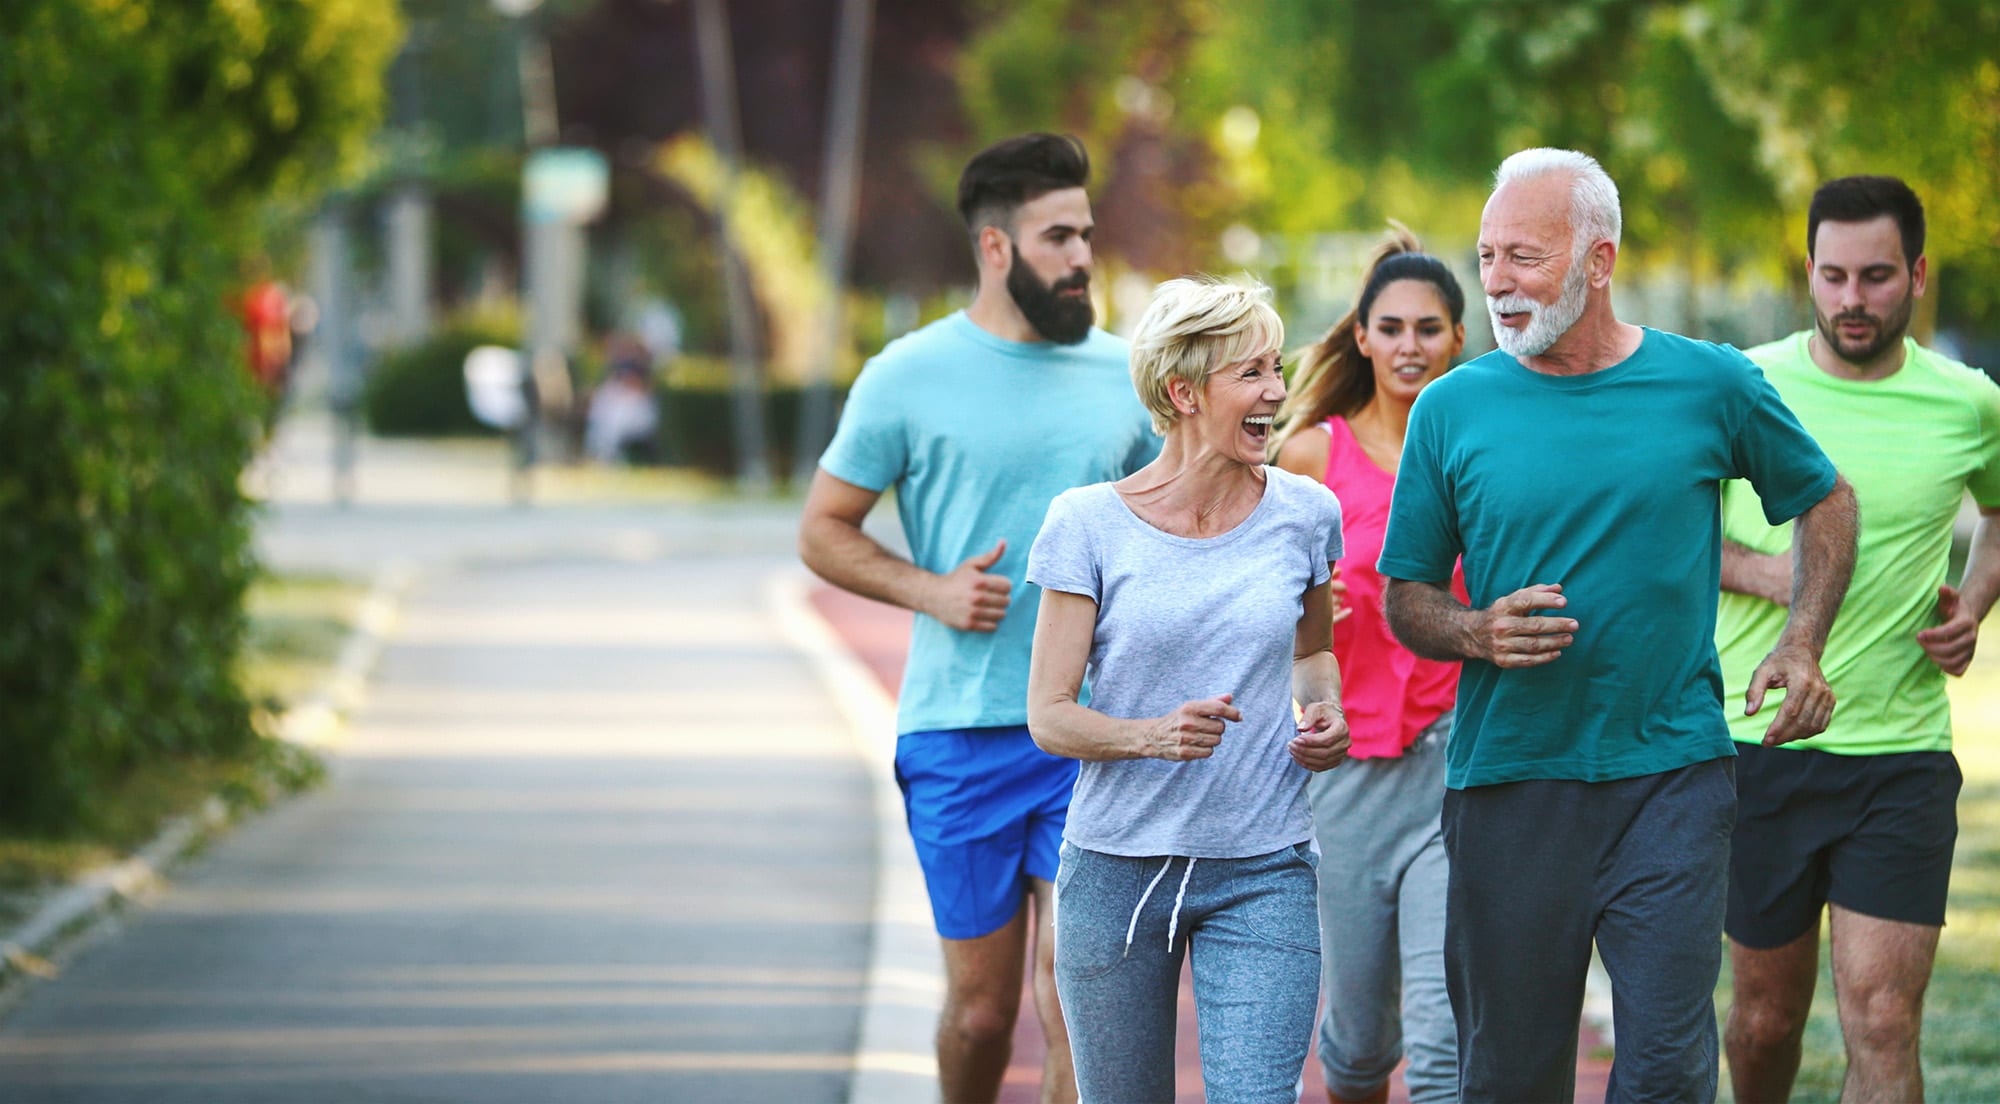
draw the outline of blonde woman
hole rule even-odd
[[[1348,742],[1332,648],[1331,563],[1341,555],[1340,503],[1320,483],[1264,465],[1271,424],[1286,393],[1279,356],[1284,332],[1265,288],[1180,278],[1159,286],[1133,337],[1133,384],[1165,440],[1159,458],[1127,478],[1058,495],[1030,554],[1027,577],[1043,589],[1029,678],[1029,728],[1042,749],[1083,761],[1062,844],[1056,887],[1056,973],[1083,1102],[1173,1099],[1176,996],[1183,957],[1191,953],[1204,1080],[1210,1100],[1292,1102],[1309,1046],[1319,979],[1315,849],[1305,779],[1342,762]]]

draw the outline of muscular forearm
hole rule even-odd
[[[1759,553],[1739,543],[1725,539],[1722,544],[1720,585],[1723,590],[1759,597],[1783,606],[1790,605],[1792,585],[1792,564],[1790,555],[1776,555]]]
[[[1852,487],[1841,477],[1828,495],[1794,521],[1790,613],[1778,644],[1805,646],[1815,658],[1822,654],[1828,634],[1851,581],[1855,561],[1858,524],[1858,509]]]
[[[931,592],[939,576],[893,554],[855,525],[834,517],[809,517],[800,524],[799,554],[807,567],[831,584],[862,596],[920,612],[928,612]]]
[[[1434,660],[1455,661],[1482,657],[1471,625],[1478,612],[1460,603],[1450,592],[1435,584],[1390,578],[1385,589],[1385,613],[1393,633],[1404,646],[1417,655]]]
[[[2000,596],[2000,525],[1996,525],[1993,515],[1983,513],[1974,531],[1959,589],[1960,602],[1976,622],[1984,619]]]

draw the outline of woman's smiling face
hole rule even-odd
[[[1279,350],[1274,346],[1247,358],[1232,362],[1209,374],[1204,384],[1200,410],[1190,420],[1201,439],[1219,451],[1253,466],[1262,466],[1273,418],[1286,395]]]
[[[1398,279],[1380,290],[1370,307],[1370,318],[1356,326],[1357,349],[1371,362],[1377,396],[1406,405],[1413,402],[1420,390],[1448,370],[1463,346],[1463,326],[1452,322],[1447,305],[1436,287],[1423,279]]]

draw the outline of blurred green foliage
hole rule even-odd
[[[1565,145],[1595,154],[1620,185],[1636,261],[1672,264],[1704,280],[1747,268],[1784,280],[1802,278],[1804,207],[1820,181],[1853,173],[1892,173],[1909,179],[1930,208],[1932,268],[1969,322],[2000,330],[2000,323],[2000,60],[2000,7],[1987,0],[1920,0],[1894,5],[1847,0],[1408,0],[1394,5],[1355,0],[1223,4],[1210,0],[988,0],[958,72],[971,134],[941,165],[1009,132],[1066,128],[1085,138],[1102,166],[1096,191],[1144,200],[1099,215],[1124,252],[1151,250],[1187,268],[1213,266],[1220,230],[1237,222],[1265,235],[1308,235],[1376,226],[1399,217],[1436,242],[1470,241],[1494,166],[1509,152],[1533,145]],[[1119,172],[1144,174],[1143,188],[1119,193]]]
[[[388,352],[370,368],[363,397],[363,411],[371,431],[388,436],[494,435],[501,432],[478,421],[469,409],[463,366],[467,356],[477,346],[491,345],[514,349],[520,346],[520,322],[513,313],[477,312],[453,316],[423,341]]]
[[[445,323],[431,339],[388,354],[372,369],[364,404],[371,432],[384,435],[432,437],[498,433],[475,420],[467,407],[462,367],[466,354],[477,345],[514,346],[518,340],[518,322],[506,316],[489,314],[462,315]],[[734,411],[729,358],[687,353],[667,363],[653,389],[660,415],[657,457],[662,462],[725,477],[735,472]],[[759,400],[767,428],[768,460],[776,473],[791,471],[803,390],[798,384],[772,383],[761,390]],[[580,358],[573,371],[582,395],[605,374],[595,351]],[[846,382],[833,383],[835,405],[845,400]],[[583,398],[576,409],[579,414],[588,402]]]
[[[816,260],[812,218],[805,201],[775,173],[739,165],[732,181],[725,163],[708,140],[688,133],[662,144],[656,162],[661,176],[677,185],[730,236],[746,272],[751,292],[760,308],[768,345],[763,358],[771,380],[795,385],[806,377],[821,337],[819,325],[829,292]],[[721,217],[724,194],[730,195],[726,219]]]
[[[412,437],[497,436],[504,432],[479,421],[470,410],[463,367],[469,353],[476,347],[490,345],[517,351],[521,338],[521,321],[518,306],[510,301],[497,305],[474,305],[445,319],[427,339],[387,352],[370,367],[363,395],[363,414],[370,430],[379,435]],[[605,376],[606,368],[600,348],[586,347],[572,356],[568,365],[573,395],[584,396]],[[588,398],[577,398],[561,410],[548,412],[548,416],[580,433],[580,420]]]
[[[661,415],[661,454],[666,462],[725,477],[738,471],[732,423],[734,396],[725,386],[662,386],[656,389]],[[796,385],[776,385],[766,388],[760,398],[766,426],[767,461],[781,479],[793,470],[798,424],[803,405],[803,389]],[[846,386],[834,385],[835,412],[845,399]]]
[[[393,0],[253,0],[195,5],[136,0],[13,0],[0,7],[0,179],[0,301],[9,305],[0,338],[0,650],[0,822],[55,831],[94,815],[93,801],[140,762],[235,753],[251,745],[249,710],[233,678],[243,634],[242,596],[250,575],[247,512],[237,481],[258,431],[261,410],[229,303],[262,246],[252,238],[274,204],[297,203],[358,157],[379,110],[382,71],[399,33]]]

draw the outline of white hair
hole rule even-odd
[[[1570,221],[1573,258],[1579,261],[1594,242],[1607,239],[1616,247],[1621,239],[1622,219],[1618,189],[1601,165],[1588,154],[1572,150],[1542,147],[1518,151],[1504,160],[1495,172],[1495,191],[1510,183],[1566,173],[1572,177]]]

